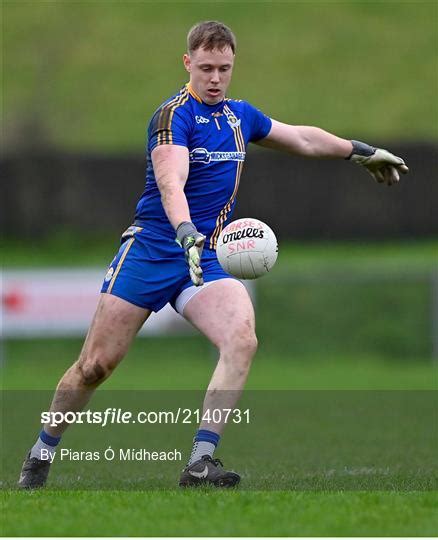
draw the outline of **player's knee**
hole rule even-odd
[[[106,380],[111,374],[117,365],[117,361],[107,358],[103,355],[96,354],[86,358],[81,358],[78,362],[78,368],[82,384],[86,386],[97,386]]]
[[[255,354],[257,350],[258,345],[258,341],[256,335],[254,331],[250,331],[243,339],[243,343],[242,341],[241,346],[246,353],[246,354],[249,358],[251,360]]]
[[[240,358],[246,362],[250,362],[256,352],[258,344],[257,338],[254,330],[251,325],[245,324],[234,327],[232,332],[224,343],[224,348],[227,352],[231,353],[233,357],[237,359]]]
[[[108,375],[102,363],[97,360],[93,363],[79,363],[78,367],[81,378],[81,382],[86,386],[96,386],[102,383],[106,379]]]

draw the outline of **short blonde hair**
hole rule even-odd
[[[217,21],[206,21],[195,24],[190,30],[187,37],[187,48],[189,53],[193,52],[201,47],[206,50],[210,50],[217,49],[222,50],[228,46],[231,48],[233,53],[235,53],[236,47],[236,39],[231,29],[222,23]]]

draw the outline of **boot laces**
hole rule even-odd
[[[211,456],[209,456],[205,455],[207,456],[203,456],[203,458],[205,461],[209,461],[215,465],[215,466],[219,466],[223,467],[223,465],[222,461],[218,458],[213,459]]]

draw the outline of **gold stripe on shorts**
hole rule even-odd
[[[135,239],[133,236],[128,242],[128,243],[120,259],[115,272],[113,276],[106,292],[111,293],[112,288],[120,270],[123,263]]]

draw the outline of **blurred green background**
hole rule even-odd
[[[413,243],[347,244],[293,244],[280,246],[279,260],[272,273],[256,282],[256,308],[259,349],[246,386],[251,389],[438,389],[436,337],[438,306],[437,241],[418,241]],[[206,387],[217,358],[215,349],[200,334],[186,337],[169,336],[137,339],[114,375],[104,386],[108,389],[202,389]],[[3,384],[7,389],[51,389],[81,351],[82,339],[54,339],[8,340],[3,346]],[[116,245],[108,239],[97,244],[63,237],[25,248],[26,243],[7,247],[12,267],[60,267],[102,266],[102,277]]]
[[[145,127],[153,110],[187,80],[182,64],[187,29],[199,20],[218,19],[230,25],[238,39],[235,73],[229,95],[249,100],[272,117],[296,124],[317,125],[344,136],[374,140],[437,142],[438,138],[438,5],[435,1],[211,2],[81,1],[3,1],[3,123],[6,153],[26,155],[27,149],[115,155],[144,152]],[[257,283],[258,329],[261,346],[250,384],[278,386],[355,387],[368,380],[371,387],[435,384],[436,373],[432,364],[438,242],[433,239],[410,238],[398,243],[367,244],[363,242],[311,244],[281,243],[279,261],[273,274]],[[118,238],[83,234],[71,230],[65,234],[59,231],[44,239],[3,237],[4,266],[8,267],[99,265],[103,271],[113,256]],[[215,356],[200,337],[184,339],[188,353],[180,352],[179,340],[152,343],[147,340],[135,345],[131,355],[141,372],[152,373],[147,384],[172,386],[173,374],[191,365],[198,374],[196,385],[205,386],[213,364],[204,360]],[[11,385],[52,385],[77,353],[81,342],[52,342],[10,342],[6,344],[6,374]],[[168,362],[169,370],[155,372],[151,364],[143,361],[151,346],[155,356]],[[37,357],[58,368],[44,374],[33,360]],[[132,365],[119,380],[121,387],[142,379],[129,374]],[[408,369],[423,370],[421,377],[405,375]],[[370,379],[361,372],[357,365],[370,366]],[[291,370],[285,383],[284,369]]]
[[[80,1],[15,1],[3,0],[3,99],[8,148],[12,150],[31,144],[85,151],[121,152],[126,150],[143,151],[145,124],[157,106],[187,81],[182,62],[187,31],[197,21],[216,18],[231,26],[238,39],[235,73],[229,95],[251,101],[270,116],[291,123],[317,125],[345,136],[378,140],[438,140],[437,107],[437,3],[433,1],[411,1],[214,2]]]

